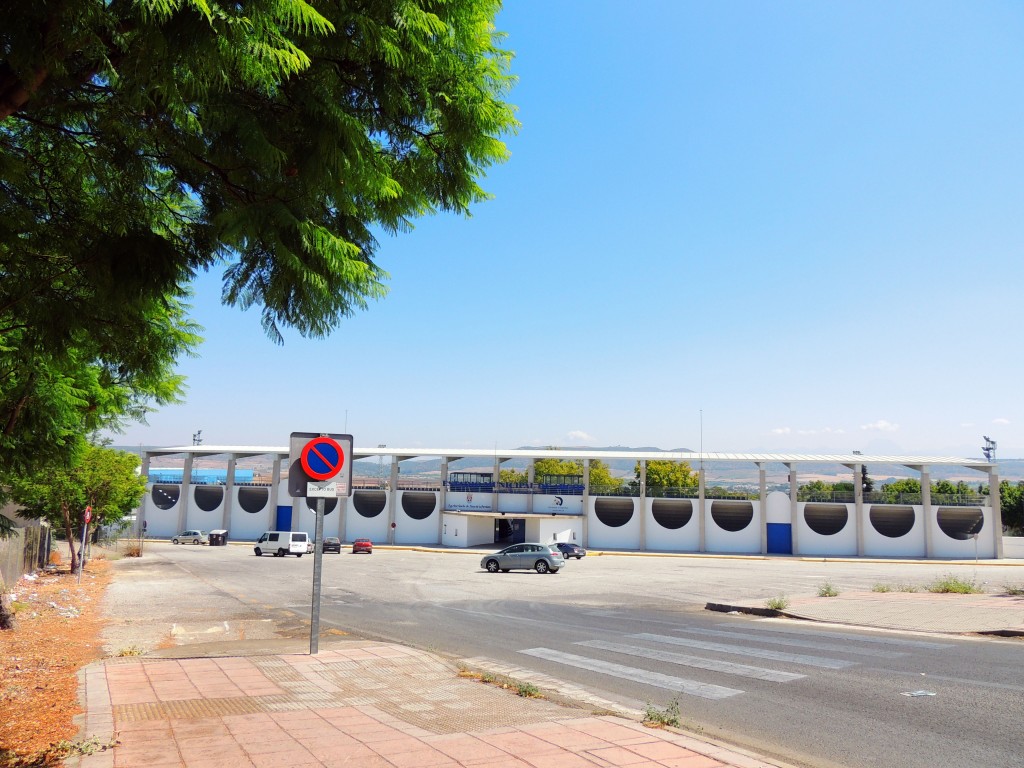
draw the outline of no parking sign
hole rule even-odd
[[[289,494],[293,497],[324,497],[328,498],[348,496],[351,491],[353,439],[352,435],[308,432],[292,432],[291,436],[288,475]]]

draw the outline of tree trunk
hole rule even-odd
[[[12,630],[16,628],[16,621],[14,612],[11,604],[10,593],[3,589],[0,593],[0,630]]]
[[[75,532],[69,509],[62,507],[62,513],[64,520],[65,532],[69,548],[70,568],[70,573],[75,573],[78,567],[78,554],[75,547]]]

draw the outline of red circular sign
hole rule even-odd
[[[304,447],[301,454],[300,461],[302,468],[311,479],[319,481],[325,481],[337,475],[341,470],[344,464],[345,458],[343,450],[339,443],[331,437],[322,436],[310,440]]]
[[[85,510],[84,516],[84,520],[87,525],[91,521],[92,511],[92,506],[87,506]]]

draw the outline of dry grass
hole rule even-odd
[[[0,632],[0,742],[0,768],[61,765],[61,757],[74,749],[71,743],[79,731],[72,719],[81,712],[78,702],[78,670],[102,656],[101,632],[104,624],[100,602],[111,579],[110,562],[94,558],[86,567],[81,583],[65,569],[40,573],[35,580],[21,580],[10,588],[18,604],[17,625],[14,630]]]

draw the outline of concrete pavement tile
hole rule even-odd
[[[347,757],[341,756],[328,760],[323,760],[322,765],[326,768],[394,768],[393,764],[384,758],[377,755],[372,755],[368,756],[362,756],[357,759],[351,760]]]
[[[627,748],[646,758],[654,760],[660,760],[670,758],[681,758],[694,756],[697,753],[671,742],[658,740],[658,741],[634,744]]]
[[[416,751],[422,749],[433,749],[419,740],[403,736],[402,738],[369,743],[366,746],[370,747],[373,751],[383,756],[387,756],[404,752]]]
[[[283,758],[279,755],[262,754],[264,755],[251,755],[250,760],[255,768],[305,768],[322,768],[322,763],[314,758],[310,755],[297,755],[293,756],[289,754],[287,758]]]
[[[499,758],[507,756],[506,752],[473,736],[465,734],[447,734],[442,736],[429,737],[423,741],[431,746],[460,762],[476,761]]]
[[[517,730],[510,733],[491,734],[479,736],[482,740],[499,748],[510,754],[516,755],[525,754],[539,754],[561,752],[563,748],[521,730]]]
[[[522,727],[524,731],[544,740],[557,745],[577,752],[592,749],[611,746],[611,742],[568,727],[561,723],[548,722]]]
[[[438,751],[421,744],[420,749],[393,754],[381,755],[397,768],[426,768],[430,767],[445,768],[458,767],[458,763],[448,756]]]
[[[605,761],[597,758],[592,759],[582,754],[565,751],[560,753],[550,753],[543,755],[519,755],[520,758],[535,768],[550,768],[553,764],[559,768],[604,768],[609,764]]]
[[[649,762],[646,758],[628,749],[616,746],[592,750],[588,750],[584,754],[598,757],[610,764],[614,766],[630,766],[638,763]]]
[[[722,768],[729,765],[713,758],[702,755],[695,755],[690,757],[676,758],[672,758],[660,761],[660,764],[666,768]]]

